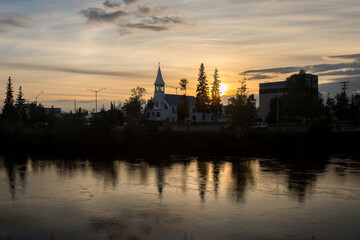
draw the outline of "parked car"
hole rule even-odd
[[[268,125],[264,122],[257,122],[256,124],[252,125],[252,126],[251,128],[255,130],[266,130],[268,129]]]

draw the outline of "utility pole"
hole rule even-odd
[[[107,88],[102,88],[98,90],[86,89],[86,90],[90,91],[95,92],[95,99],[96,109],[95,107],[96,110],[96,114],[97,112],[97,93],[101,91],[102,90],[106,89]]]
[[[344,95],[346,95],[347,86],[349,85],[349,81],[343,81],[345,82],[340,82],[340,83],[342,86],[342,90]]]

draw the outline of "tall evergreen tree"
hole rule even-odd
[[[211,111],[214,115],[214,119],[216,120],[218,119],[218,115],[222,112],[222,107],[220,95],[220,85],[221,83],[217,68],[215,68],[215,71],[213,76],[214,78],[214,80],[211,87],[211,104],[210,109]]]
[[[205,64],[201,63],[199,71],[198,79],[198,83],[196,93],[196,103],[195,108],[196,106],[196,111],[203,114],[203,121],[205,121],[205,116],[207,115],[205,114],[209,112],[209,105],[210,101],[209,96],[209,89],[207,81],[206,76],[204,65]]]
[[[15,110],[14,107],[13,90],[11,79],[11,77],[9,77],[8,82],[6,88],[6,97],[4,102],[3,111],[3,116],[5,119],[12,120],[14,117]]]
[[[25,99],[23,97],[22,87],[20,85],[17,98],[15,102],[15,104],[16,114],[18,115],[20,120],[22,120],[25,116],[25,110],[23,108],[24,102],[25,104]]]

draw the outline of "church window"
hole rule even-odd
[[[172,107],[172,108],[172,112],[174,115],[175,111],[174,107]]]
[[[158,107],[158,103],[159,102],[155,101],[155,107]]]
[[[156,117],[160,117],[160,112],[157,112],[156,115]]]
[[[165,102],[164,105],[164,109],[168,109],[168,106]]]

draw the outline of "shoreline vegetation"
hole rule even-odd
[[[343,131],[331,131],[331,127],[317,126],[315,121],[307,130],[295,131],[283,129],[274,129],[263,131],[249,131],[239,134],[235,131],[227,129],[224,124],[213,131],[192,129],[175,131],[171,126],[159,127],[154,123],[143,126],[134,126],[117,129],[111,128],[106,125],[94,125],[58,124],[54,127],[40,128],[31,128],[20,123],[15,124],[5,123],[0,124],[0,154],[32,154],[50,156],[78,156],[107,155],[119,157],[135,156],[142,157],[164,157],[172,155],[194,155],[233,156],[244,157],[248,156],[257,157],[306,156],[311,157],[336,154],[359,155],[358,139],[360,139],[360,132],[355,130]]]

